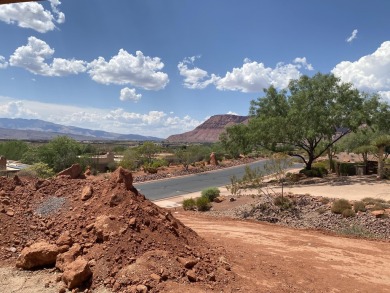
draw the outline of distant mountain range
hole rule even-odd
[[[0,139],[9,139],[32,140],[49,140],[55,137],[65,135],[77,140],[111,140],[152,141],[161,141],[162,139],[157,137],[137,135],[138,134],[121,134],[96,130],[82,128],[71,126],[66,126],[45,121],[37,119],[24,119],[18,118],[14,119],[4,118],[0,118]]]
[[[167,142],[171,142],[180,143],[178,142],[187,143],[204,143],[208,142],[211,143],[219,141],[219,137],[222,132],[229,126],[240,123],[248,123],[249,116],[243,116],[224,114],[226,115],[215,115],[211,117],[203,123],[191,131],[180,134],[172,135],[167,138]]]

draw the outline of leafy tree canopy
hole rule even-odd
[[[252,117],[249,124],[251,130],[253,142],[274,151],[290,149],[289,155],[300,157],[306,165],[306,169],[310,169],[314,160],[320,156],[339,139],[350,132],[355,130],[364,123],[369,123],[369,118],[375,115],[371,111],[375,108],[371,96],[363,95],[348,83],[342,83],[340,79],[331,74],[324,74],[318,73],[312,77],[303,76],[299,79],[291,81],[287,90],[278,91],[272,86],[265,90],[265,96],[251,102],[250,113]]]

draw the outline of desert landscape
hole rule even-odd
[[[223,202],[215,203],[209,212],[184,211],[179,204],[184,198],[200,196],[193,193],[184,197],[160,200],[155,204],[149,201],[132,186],[132,174],[123,169],[117,169],[109,178],[88,176],[84,179],[74,179],[79,171],[72,169],[53,179],[40,180],[1,177],[1,248],[0,291],[5,292],[218,292],[357,292],[390,292],[390,275],[387,269],[390,263],[389,244],[390,222],[387,216],[388,210],[384,210],[383,217],[369,211],[358,213],[351,222],[339,215],[331,214],[330,209],[334,194],[328,193],[329,201],[318,190],[340,183],[341,179],[318,180],[285,187],[286,197],[294,198],[297,209],[290,213],[268,208],[268,213],[260,213],[257,208],[266,197],[250,190],[231,201],[232,195],[221,186]],[[390,200],[389,183],[363,177],[343,179],[343,197],[354,201],[369,197]],[[366,226],[365,230],[351,231],[345,228],[356,226],[357,222]],[[360,199],[353,190],[361,188]],[[50,260],[46,259],[49,253],[54,253]]]

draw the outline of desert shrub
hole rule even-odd
[[[155,159],[157,160],[153,160],[153,161],[150,166],[150,167],[154,168],[158,169],[156,168],[163,167],[167,167],[169,165],[167,161],[168,160],[162,159]]]
[[[357,201],[355,202],[354,203],[354,211],[357,212],[359,211],[364,212],[366,211],[365,203],[362,201]]]
[[[203,190],[202,189],[201,195],[202,197],[207,198],[209,202],[211,202],[220,195],[220,190],[218,188],[214,187],[209,187],[211,188],[207,188]]]
[[[43,163],[35,163],[29,167],[18,172],[18,176],[25,177],[33,177],[42,178],[44,179],[49,178],[55,175],[55,173],[52,168],[50,168],[47,164]]]
[[[182,203],[183,209],[186,210],[194,210],[196,206],[196,201],[192,198],[188,198],[190,199],[184,199]]]
[[[331,211],[336,214],[342,214],[344,210],[349,209],[351,209],[351,205],[348,200],[342,199],[337,199],[339,200],[335,200],[331,208]]]
[[[343,217],[347,218],[350,217],[354,217],[356,215],[354,209],[353,211],[350,207],[349,209],[344,209],[342,212]]]
[[[366,197],[361,200],[366,204],[374,205],[378,203],[385,203],[386,201],[380,198],[379,198]]]
[[[357,164],[353,163],[339,163],[339,169],[340,175],[347,176],[352,176],[356,175],[356,170],[355,165]]]
[[[320,200],[322,204],[328,204],[330,201],[330,199],[326,197],[322,197]]]
[[[196,202],[196,206],[198,211],[208,211],[211,207],[211,205],[209,199],[206,197],[202,197],[204,196],[197,198]]]
[[[363,227],[359,225],[353,225],[349,226],[348,224],[348,226],[343,228],[338,231],[341,234],[367,238],[371,238],[375,237],[374,235]]]
[[[309,170],[305,169],[300,170],[299,173],[302,174],[306,175],[308,177],[322,177],[328,174],[328,172],[326,168],[319,168],[313,167]]]
[[[291,209],[294,205],[294,204],[289,198],[281,196],[277,196],[274,200],[274,204],[277,206],[282,210],[286,210]]]

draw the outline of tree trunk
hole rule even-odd
[[[306,168],[307,170],[311,170],[312,168],[312,164],[314,160],[315,159],[311,156],[309,156],[309,158],[307,162],[306,163]]]
[[[384,154],[385,146],[380,146],[378,149],[378,171],[377,176],[379,179],[383,179],[384,177]]]

